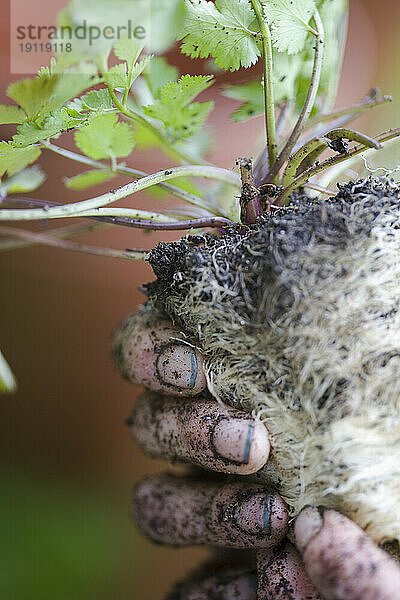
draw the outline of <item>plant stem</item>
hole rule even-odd
[[[98,209],[90,214],[81,214],[86,218],[98,221],[105,226],[109,224],[153,230],[182,230],[194,228],[218,227],[220,228],[234,225],[234,222],[223,217],[218,217],[208,216],[186,220],[177,220],[164,214],[150,213],[129,209],[120,209]],[[60,204],[55,202],[48,202],[32,198],[17,198],[11,197],[6,199],[6,203],[32,207],[55,206],[60,206]],[[60,232],[60,236],[64,238],[63,231],[67,235],[71,233],[78,233],[92,230],[96,228],[94,224],[90,225],[85,225],[71,226],[55,230],[56,233]],[[4,249],[4,243],[0,243],[0,250]],[[160,216],[160,221],[152,220]],[[121,213],[116,217],[115,213]]]
[[[23,220],[36,220],[74,216],[88,216],[87,211],[92,211],[108,205],[128,196],[170,179],[181,177],[198,177],[209,178],[240,186],[240,180],[237,175],[225,169],[199,165],[176,167],[172,169],[155,173],[139,180],[131,182],[126,185],[96,197],[85,200],[51,208],[21,209],[22,210],[6,209],[0,210],[0,220],[12,221]],[[162,220],[170,220],[164,215],[160,215]],[[115,208],[114,213],[117,217],[121,210],[117,213]],[[157,213],[147,213],[153,215]],[[135,211],[138,213],[144,211]]]
[[[52,237],[52,235],[47,234],[35,233],[12,227],[0,227],[0,235],[11,236],[31,242],[79,252],[115,258],[122,258],[132,260],[145,260],[148,255],[148,251],[142,250],[130,250],[124,251],[113,249],[90,246]]]
[[[317,9],[314,14],[314,19],[318,35],[316,36],[314,60],[311,78],[305,102],[296,124],[284,147],[266,177],[263,183],[270,182],[275,182],[282,166],[288,160],[295,145],[303,130],[305,124],[310,114],[314,104],[318,90],[321,73],[323,56],[324,34],[323,26]]]
[[[144,220],[121,216],[122,217],[106,217],[102,219],[102,221],[107,218],[108,223],[142,229],[172,231],[206,228],[221,228],[235,225],[235,223],[223,217],[210,217],[200,218],[178,221],[165,222]]]
[[[284,170],[281,180],[281,184],[286,187],[295,179],[296,173],[299,167],[303,161],[310,160],[310,167],[318,157],[329,145],[330,140],[326,137],[316,137],[305,144],[294,154]]]
[[[62,238],[92,232],[107,227],[109,224],[98,222],[96,223],[93,222],[89,223],[74,223],[74,224],[52,230],[51,235],[56,238]],[[31,242],[21,240],[17,241],[5,240],[0,241],[0,252],[35,245]]]
[[[375,139],[356,131],[345,128],[338,128],[325,133],[325,137],[316,137],[301,146],[299,150],[294,154],[288,163],[281,179],[281,183],[284,187],[288,187],[295,178],[308,168],[310,168],[322,153],[329,146],[333,147],[331,142],[347,140],[358,142],[369,148],[381,149],[381,144]],[[335,148],[331,148],[338,152],[342,151]]]
[[[370,148],[381,149],[381,145],[379,141],[371,137],[354,130],[349,129],[345,128],[338,128],[330,131],[325,134],[325,137],[333,141],[340,140],[344,138],[350,141],[355,141],[364,145]]]
[[[263,65],[264,81],[264,95],[265,117],[265,122],[267,142],[268,160],[269,166],[271,169],[276,160],[277,150],[275,116],[274,98],[272,78],[273,67],[271,35],[269,29],[265,24],[261,8],[257,0],[251,0],[252,6],[257,18],[262,38]]]
[[[306,182],[308,183],[303,184],[303,187],[317,191],[323,194],[331,196],[335,196],[337,192],[334,190],[329,189],[323,186],[316,183],[310,183]]]
[[[47,141],[42,141],[41,145],[45,148],[64,157],[89,166],[94,169],[109,171],[109,167],[103,163],[90,158],[86,156],[60,147]],[[200,197],[168,183],[162,182],[158,185],[176,197],[181,199],[191,204],[199,207],[219,216],[221,214],[218,209],[209,205]],[[135,169],[118,165],[115,170],[115,173],[141,179],[148,176],[148,173]]]
[[[262,214],[263,210],[260,199],[258,190],[255,186],[253,173],[252,162],[252,158],[239,158],[236,163],[240,166],[242,185],[240,200],[240,219],[243,224],[251,224],[255,223],[258,217]]]
[[[332,166],[339,164],[367,150],[367,149],[364,145],[352,149],[345,155],[336,155],[309,169],[308,169],[302,173],[286,188],[282,192],[276,202],[280,206],[289,204],[290,195],[296,188],[300,187],[312,177]],[[399,128],[380,134],[375,138],[380,144],[393,139],[400,137],[400,128]]]
[[[362,113],[377,106],[378,106],[393,102],[393,99],[391,95],[386,95],[367,102],[364,101],[345,108],[335,110],[326,114],[319,114],[308,121],[306,128],[307,130],[312,128],[321,123],[328,122],[345,115],[349,115],[354,113],[354,118],[359,116]]]
[[[373,154],[375,154],[374,149],[368,148],[363,152],[361,157],[358,153],[350,157],[347,161],[334,165],[325,172],[319,179],[320,185],[324,186],[330,185],[332,181],[337,180],[344,173],[353,169],[355,163],[359,162],[361,158],[365,157],[366,158]],[[384,150],[388,150],[389,147],[395,143],[398,143],[398,139],[396,137],[392,137],[384,142]],[[357,174],[354,170],[353,172],[347,176],[357,176]]]

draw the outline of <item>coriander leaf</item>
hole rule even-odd
[[[96,160],[107,158],[111,158],[124,157],[129,155],[134,145],[134,140],[133,131],[127,123],[117,122],[118,116],[112,112],[106,114],[94,115],[89,118],[89,122],[75,133],[75,143],[82,152],[88,156]]]
[[[0,393],[12,393],[16,391],[17,387],[16,381],[14,376],[4,356],[0,350]]]
[[[178,82],[169,82],[164,85],[160,91],[160,100],[172,107],[176,104],[179,105],[186,105],[188,104],[203,91],[205,90],[213,84],[213,75],[203,76],[202,75],[194,76],[188,74],[181,77]]]
[[[34,120],[57,108],[63,106],[66,102],[79,94],[83,91],[97,84],[100,80],[94,66],[80,65],[76,67],[71,67],[64,72],[58,72],[54,62],[52,69],[42,68],[37,78],[19,80],[9,85],[7,91],[7,95],[18,103],[26,113],[29,120]]]
[[[278,51],[290,54],[294,54],[302,50],[305,44],[307,35],[314,30],[309,26],[309,22],[315,10],[315,4],[313,0],[262,0],[265,16],[270,26],[273,42]]]
[[[152,105],[144,107],[144,111],[147,116],[161,120],[164,124],[170,136],[176,139],[188,137],[197,133],[208,116],[213,107],[213,102],[208,102],[200,103],[192,101],[199,93],[210,86],[213,78],[212,76],[195,76],[185,75],[177,82],[170,82],[164,85],[160,92],[160,99],[155,101]]]
[[[148,56],[134,65],[133,66],[130,70],[129,73],[128,82],[129,88],[133,83],[142,73],[149,64],[152,59],[152,56]]]
[[[58,137],[62,132],[80,125],[85,121],[87,115],[79,115],[79,119],[70,115],[64,107],[54,111],[44,118],[40,125],[36,122],[27,122],[23,123],[17,127],[17,133],[13,138],[12,142],[15,147],[23,147],[28,146],[42,140]]]
[[[56,78],[48,79],[38,77],[33,79],[23,79],[10,84],[7,89],[7,95],[18,103],[26,113],[29,118],[35,118],[40,114],[41,110],[46,109],[51,97],[53,96],[56,83]]]
[[[257,44],[260,37],[259,30],[255,15],[248,0],[216,0],[215,4],[206,0],[186,0],[186,12],[181,37],[183,41],[181,48],[182,52],[193,58],[206,58],[210,56],[214,58],[217,65],[223,69],[238,70],[241,66],[246,68],[256,63],[260,55],[260,51]]]
[[[120,60],[125,61],[129,64],[134,64],[137,60],[139,56],[143,49],[144,45],[138,40],[131,38],[124,37],[117,41],[114,47],[114,53]]]
[[[39,166],[35,165],[34,166],[26,168],[5,180],[0,183],[0,189],[2,193],[8,194],[29,192],[35,190],[43,183],[46,178],[44,173]]]
[[[24,111],[19,106],[15,105],[0,105],[0,124],[9,124],[22,123],[26,118]]]
[[[112,99],[108,90],[104,88],[97,90],[93,90],[89,92],[85,95],[80,98],[74,99],[67,107],[68,110],[75,108],[78,112],[78,114],[82,110],[96,111],[100,109],[104,109],[108,110],[113,108]]]
[[[123,88],[127,87],[128,83],[128,77],[127,64],[124,62],[116,65],[103,74],[105,82],[109,86],[113,89],[123,87]]]
[[[150,62],[151,57],[146,57],[142,60],[129,68],[126,62],[117,65],[111,68],[106,72],[104,74],[104,79],[107,85],[112,89],[119,88],[130,88],[133,83],[139,76]]]
[[[40,147],[32,146],[28,146],[24,148],[16,148],[10,143],[3,141],[0,144],[0,176],[7,172],[8,176],[11,176],[37,160],[41,153]]]
[[[179,71],[175,66],[169,65],[166,59],[162,57],[156,57],[151,61],[151,65],[148,71],[144,76],[151,93],[154,98],[158,96],[161,88],[168,82],[176,82],[179,75]]]
[[[66,178],[64,181],[65,185],[68,189],[77,190],[83,190],[112,179],[115,175],[107,171],[95,170],[91,170],[82,173],[70,178]]]

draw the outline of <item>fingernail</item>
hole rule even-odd
[[[227,418],[221,420],[215,427],[211,435],[211,443],[216,454],[223,460],[227,461],[232,464],[245,465],[249,463],[250,452],[254,437],[254,423],[241,419]]]
[[[198,393],[204,390],[206,383],[204,373],[199,359],[198,352],[192,347],[185,345],[172,342],[161,348],[156,361],[156,372],[161,383],[169,387],[181,390],[196,390],[198,387]]]
[[[258,493],[244,499],[236,505],[232,519],[239,528],[248,534],[259,536],[260,535],[269,535],[271,531],[272,496],[264,493]]]
[[[318,534],[321,529],[323,524],[323,520],[319,510],[314,507],[306,507],[297,518],[295,525],[295,536],[297,547],[303,553],[309,542],[314,536]]]

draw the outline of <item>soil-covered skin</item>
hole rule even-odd
[[[206,235],[187,236],[178,242],[157,245],[149,259],[158,280],[147,285],[150,307],[169,317],[190,335],[207,359],[210,392],[225,402],[261,415],[271,433],[273,446],[272,458],[262,478],[274,481],[296,513],[304,504],[323,504],[344,510],[379,541],[400,537],[400,405],[400,206],[398,186],[388,179],[368,179],[340,186],[336,197],[328,200],[311,200],[301,193],[294,199],[292,205],[260,218],[255,225],[231,228],[222,236]]]

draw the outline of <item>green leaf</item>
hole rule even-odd
[[[104,75],[104,79],[107,85],[113,89],[118,88],[130,88],[133,83],[139,76],[150,62],[151,57],[146,57],[142,60],[129,68],[126,62],[121,63],[109,69]]]
[[[8,364],[0,350],[0,393],[12,393],[16,391],[17,387],[16,381],[11,369]]]
[[[154,98],[158,96],[161,89],[167,82],[176,82],[179,76],[179,71],[175,66],[169,65],[166,59],[162,57],[153,57],[150,67],[144,76],[148,84],[150,91]]]
[[[18,103],[26,113],[28,117],[32,119],[37,117],[43,109],[46,110],[52,96],[53,96],[56,84],[56,78],[50,79],[37,77],[33,79],[23,79],[10,84],[7,89],[7,95]]]
[[[192,76],[187,74],[181,77],[178,82],[167,82],[160,91],[160,101],[172,107],[176,105],[181,106],[187,105],[203,91],[205,90],[213,84],[213,75],[203,76]]]
[[[26,168],[22,170],[0,183],[0,189],[2,193],[8,194],[29,192],[36,189],[45,181],[46,177],[44,173],[39,166],[35,165],[34,166]]]
[[[67,109],[71,109],[75,108],[78,112],[87,110],[92,111],[98,111],[99,109],[103,109],[108,110],[113,108],[112,99],[108,90],[104,88],[97,90],[93,90],[89,92],[85,95],[80,98],[77,98],[68,105]]]
[[[127,123],[117,122],[118,116],[112,112],[107,114],[94,115],[89,118],[89,122],[75,133],[75,143],[82,152],[88,156],[96,160],[107,158],[127,157],[131,152],[134,145],[134,138],[133,131]]]
[[[134,65],[130,70],[129,73],[129,80],[128,82],[129,88],[133,83],[142,73],[150,63],[152,61],[152,57],[148,56]]]
[[[64,181],[65,185],[68,189],[77,190],[83,190],[112,179],[115,175],[107,171],[95,170],[90,170],[82,173],[70,178],[66,178]]]
[[[10,143],[3,141],[0,144],[0,176],[7,172],[8,176],[11,176],[37,160],[41,153],[41,149],[35,146],[30,146],[23,148],[16,148]]]
[[[120,63],[109,69],[104,75],[104,79],[107,85],[109,85],[113,89],[122,87],[123,88],[127,87],[128,83],[128,74],[127,65],[124,61],[124,63]]]
[[[216,0],[215,4],[206,0],[186,0],[186,12],[181,36],[183,40],[181,51],[193,58],[206,58],[210,56],[214,58],[217,65],[223,69],[237,70],[241,67],[249,67],[258,61],[260,51],[257,42],[260,38],[259,33],[259,27],[254,13],[248,0]]]
[[[139,56],[143,49],[144,45],[141,41],[134,38],[130,38],[124,37],[117,41],[114,47],[114,53],[120,60],[125,61],[130,65],[136,63]]]
[[[274,46],[281,52],[286,52],[289,54],[294,54],[302,50],[305,44],[307,35],[314,30],[309,26],[309,22],[315,10],[315,4],[313,0],[262,0],[264,7],[264,14],[270,26]]]
[[[37,77],[32,79],[25,79],[17,81],[9,85],[7,91],[7,95],[18,103],[26,113],[29,120],[34,120],[56,109],[61,107],[69,100],[80,94],[83,91],[97,84],[100,80],[94,66],[90,66],[82,64],[77,67],[70,67],[64,73],[59,71],[54,61],[51,68],[42,68]]]
[[[58,137],[62,132],[76,127],[82,124],[86,119],[86,115],[81,115],[77,118],[70,115],[67,109],[63,108],[54,111],[44,118],[40,125],[35,122],[25,122],[17,127],[17,133],[13,138],[12,144],[17,147],[23,147],[28,146],[42,140]]]
[[[197,133],[208,116],[213,107],[213,102],[208,102],[200,103],[192,101],[198,94],[207,88],[212,84],[213,76],[195,76],[185,75],[177,82],[170,82],[164,85],[160,92],[160,99],[155,101],[152,105],[144,107],[144,111],[147,116],[161,120],[164,124],[169,134],[174,138],[185,138]]]
[[[0,124],[9,124],[22,123],[26,118],[24,111],[19,106],[15,105],[0,105]]]

